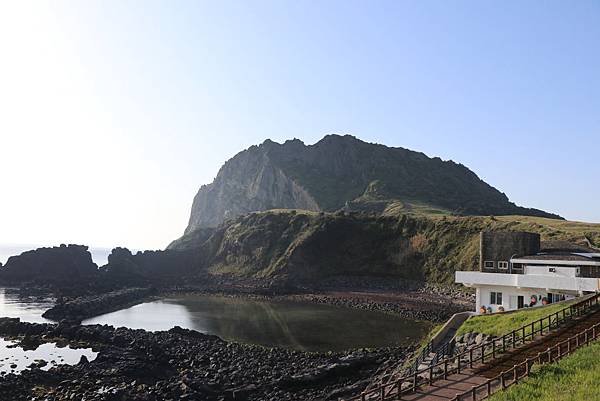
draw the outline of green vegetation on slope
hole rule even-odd
[[[328,135],[314,145],[306,146],[301,141],[290,141],[280,145],[269,140],[252,151],[263,152],[285,174],[306,189],[317,202],[322,210],[332,211],[343,207],[345,203],[364,196],[405,201],[411,198],[427,204],[451,210],[459,214],[475,215],[484,214],[520,214],[558,218],[559,216],[539,210],[519,207],[509,201],[506,195],[484,182],[477,175],[462,164],[429,157],[422,153],[409,150],[364,142],[352,136]]]
[[[497,393],[491,397],[489,401],[587,401],[600,400],[600,343],[596,343],[578,350],[573,354],[561,360],[557,363],[534,368],[532,375],[519,384],[511,387],[505,391]]]
[[[446,215],[439,210],[399,203],[381,215],[365,213],[321,213],[298,210],[279,210],[251,213],[226,222],[212,232],[191,232],[172,244],[169,249],[198,248],[203,259],[202,266],[214,274],[229,274],[240,277],[250,277],[262,279],[290,279],[290,284],[302,283],[309,285],[334,276],[374,276],[392,279],[425,280],[432,283],[453,284],[455,270],[473,270],[478,268],[479,233],[483,230],[531,231],[541,233],[542,241],[553,240],[569,241],[574,244],[600,246],[600,224],[575,223],[552,219],[517,216],[490,217],[476,216],[465,217]]]
[[[568,301],[539,307],[522,309],[516,312],[504,313],[499,313],[488,315],[480,315],[472,317],[463,323],[457,332],[458,336],[469,332],[473,332],[496,336],[501,336],[532,322],[556,312],[566,307],[576,301]]]

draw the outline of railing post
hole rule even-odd
[[[483,364],[485,360],[485,343],[482,343],[481,346],[481,363]]]
[[[501,352],[505,353],[506,351],[506,337],[507,336],[503,335],[502,340],[502,347],[503,351]]]
[[[380,396],[382,401],[386,400],[385,399],[385,387],[382,386],[380,390]]]
[[[516,346],[516,333],[514,329],[512,332],[512,348],[515,348]]]
[[[365,393],[361,393],[361,401],[366,401],[366,397]]]
[[[473,349],[471,348],[469,352],[469,367],[472,368],[473,368]]]
[[[492,345],[493,343],[492,350],[492,359],[496,359],[496,341],[494,338]]]
[[[476,388],[474,385],[472,388],[472,401],[476,401]]]
[[[517,369],[517,365],[514,365],[513,370],[513,379],[514,383],[518,383],[518,376]]]
[[[448,376],[448,361],[446,358],[444,361],[444,379],[446,380]]]
[[[418,370],[416,370],[413,377],[413,389],[416,389],[417,385],[418,377]]]
[[[506,389],[505,376],[504,378],[505,372],[501,372],[501,386],[503,390]]]
[[[429,369],[429,385],[431,385],[433,380],[433,366],[430,366]]]

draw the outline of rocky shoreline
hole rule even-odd
[[[73,323],[81,323],[82,320],[128,307],[140,303],[147,301],[158,295],[158,291],[154,288],[128,288],[100,294],[87,296],[78,297],[70,299],[57,299],[56,304],[42,315],[45,318],[56,321],[67,320]]]
[[[472,309],[474,300],[472,295],[441,287],[424,287],[399,291],[381,290],[348,287],[337,290],[311,291],[285,293],[278,291],[273,292],[262,289],[252,290],[252,286],[243,287],[224,285],[193,285],[189,286],[175,286],[162,288],[150,287],[121,289],[109,292],[68,298],[64,297],[57,298],[55,306],[44,313],[43,317],[56,321],[65,320],[78,324],[84,319],[126,308],[130,306],[162,297],[189,295],[215,295],[228,297],[270,301],[290,301],[322,304],[395,314],[406,319],[431,321],[437,323],[445,321],[455,313]]]
[[[310,353],[285,349],[231,343],[216,337],[176,327],[168,331],[150,333],[146,331],[97,325],[83,326],[68,323],[52,324],[23,323],[16,319],[0,318],[0,335],[29,343],[58,342],[80,347],[91,347],[100,354],[91,362],[83,359],[76,365],[60,365],[46,372],[35,366],[18,375],[6,374],[0,380],[0,400],[95,400],[99,401],[120,400],[207,400],[224,401],[228,400],[269,401],[300,400],[331,400],[360,391],[381,364],[401,363],[414,347],[403,347],[335,353]]]
[[[320,303],[396,314],[406,318],[439,322],[457,311],[472,308],[470,295],[458,296],[447,290],[419,288],[400,291],[366,291],[350,290],[284,294],[265,291],[238,291],[236,286],[177,286],[166,288],[132,288],[70,298],[59,297],[55,306],[43,316],[61,322],[57,324],[37,324],[20,322],[16,319],[0,318],[0,337],[19,340],[24,346],[33,347],[45,342],[54,342],[79,347],[89,347],[100,353],[94,361],[81,360],[80,364],[55,366],[47,371],[36,365],[18,375],[10,373],[0,377],[0,400],[62,401],[67,400],[127,401],[132,400],[201,400],[228,401],[233,400],[262,401],[310,400],[333,401],[359,393],[384,366],[396,366],[403,363],[415,350],[415,346],[357,350],[338,353],[313,353],[229,342],[214,336],[176,327],[168,331],[154,332],[96,325],[83,326],[79,324],[83,319],[120,309],[161,296],[216,295],[264,300]]]

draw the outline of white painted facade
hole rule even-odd
[[[536,307],[543,304],[542,299],[550,296],[567,299],[600,290],[600,279],[594,278],[579,277],[580,270],[579,265],[600,266],[600,262],[596,260],[588,261],[512,259],[511,264],[516,263],[523,264],[522,274],[503,273],[474,271],[458,271],[454,274],[456,282],[476,289],[476,311],[479,312],[482,306],[493,312],[497,312],[501,306],[505,311],[517,309],[521,305],[530,305],[534,299]]]

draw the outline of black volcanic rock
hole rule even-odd
[[[182,280],[185,276],[194,274],[198,270],[199,264],[199,255],[197,250],[193,249],[181,250],[150,251],[138,252],[134,255],[126,248],[117,247],[113,249],[111,253],[108,257],[108,264],[101,267],[101,277],[105,280],[123,285],[161,283],[165,284],[165,280]]]
[[[303,209],[313,211],[332,211],[342,208],[348,202],[377,199],[396,200],[426,204],[458,214],[471,215],[503,215],[514,214],[558,218],[559,216],[534,209],[522,208],[510,202],[506,195],[484,182],[473,172],[461,164],[429,157],[421,153],[402,148],[396,148],[364,142],[352,136],[328,135],[314,145],[307,146],[297,139],[280,144],[268,140],[259,146],[253,146],[239,153],[223,165],[213,183],[201,187],[194,199],[186,234],[202,227],[216,227],[225,220],[251,212],[273,209]]]
[[[33,282],[48,284],[59,283],[63,284],[81,281],[89,281],[98,274],[98,267],[93,261],[87,246],[79,245],[63,245],[58,247],[42,248],[25,252],[17,256],[10,257],[4,266],[0,267],[0,281],[8,283]]]

